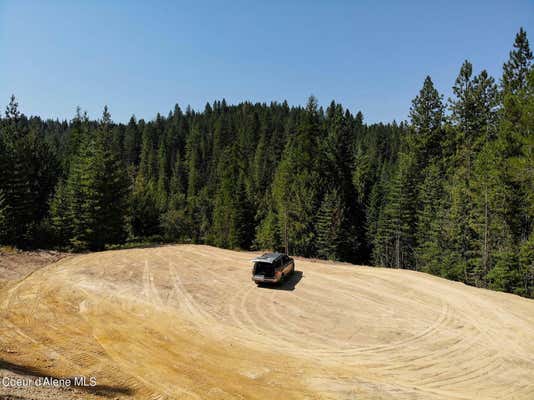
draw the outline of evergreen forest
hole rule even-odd
[[[421,271],[476,286],[534,297],[534,78],[533,57],[525,30],[519,29],[499,78],[465,60],[452,84],[452,97],[445,99],[428,75],[415,90],[408,121],[367,124],[362,112],[349,110],[334,101],[323,109],[312,95],[304,106],[291,106],[286,102],[229,104],[223,99],[206,104],[202,112],[177,105],[166,115],[157,114],[151,121],[133,117],[126,123],[115,123],[107,106],[98,120],[91,120],[79,107],[69,122],[24,115],[13,95],[0,119],[0,244],[26,249],[50,248],[74,251],[95,251],[140,243],[203,243],[230,249],[287,250],[293,255]]]

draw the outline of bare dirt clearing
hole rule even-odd
[[[250,280],[249,259],[258,253],[236,252],[204,246],[179,245],[96,253],[66,258],[36,271],[20,282],[10,283],[0,290],[0,363],[0,370],[36,372],[59,377],[82,375],[97,377],[98,386],[84,392],[88,396],[155,398],[214,399],[333,398],[354,399],[534,399],[534,301],[507,294],[481,290],[416,272],[296,260],[297,273],[279,289],[257,288]]]
[[[53,251],[43,251],[45,250],[29,252],[0,247],[0,287],[8,281],[17,280],[22,278],[32,272],[56,261],[57,261],[69,255],[65,253]]]

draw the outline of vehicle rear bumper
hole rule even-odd
[[[280,278],[276,277],[270,278],[266,278],[262,276],[254,276],[251,278],[253,282],[260,283],[278,283],[280,280]]]

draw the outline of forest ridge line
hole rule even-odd
[[[102,249],[129,241],[206,243],[226,248],[283,249],[287,235],[290,254],[417,270],[478,286],[534,297],[534,86],[533,57],[525,31],[520,29],[498,81],[483,70],[474,75],[472,63],[465,60],[452,87],[453,98],[445,100],[428,76],[412,102],[408,123],[365,124],[362,112],[354,114],[334,101],[324,110],[312,96],[305,107],[293,107],[285,103],[228,105],[224,99],[207,105],[202,112],[177,107],[166,117],[159,114],[151,121],[131,119],[127,124],[114,123],[106,106],[100,120],[91,120],[79,109],[71,121],[58,122],[23,115],[13,95],[0,122],[0,243],[25,248],[57,248],[77,251]]]

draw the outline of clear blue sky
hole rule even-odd
[[[229,102],[287,100],[291,104],[303,104],[311,93],[324,105],[334,99],[353,111],[362,110],[367,122],[407,119],[411,99],[417,94],[426,75],[431,75],[439,90],[447,96],[463,60],[467,58],[472,61],[476,72],[484,68],[498,78],[520,25],[525,27],[534,48],[534,0],[482,1],[248,1],[143,1],[0,1],[0,104],[3,109],[11,93],[17,95],[23,112],[44,117],[72,119],[77,104],[97,118],[107,103],[115,121],[126,121],[133,113],[139,118],[153,118],[158,111],[166,115],[175,103],[201,110],[207,101],[224,98]]]

